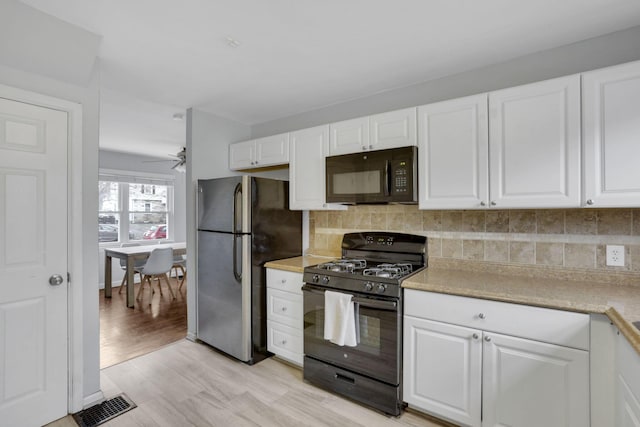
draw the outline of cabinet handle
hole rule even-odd
[[[481,201],[480,204],[480,206],[486,206],[486,203],[483,201]]]
[[[366,150],[367,147],[364,145],[362,146],[362,150]]]
[[[587,205],[593,205],[594,203],[595,202],[591,199],[589,199],[586,201]]]
[[[472,335],[473,339],[477,340],[479,337],[480,336],[476,333],[475,333]]]
[[[282,279],[281,282],[281,283],[285,284],[286,283],[286,279]]]
[[[485,317],[487,316],[483,313],[479,313],[478,316],[478,318],[483,319],[487,318]]]
[[[287,341],[286,340],[282,340],[282,345],[286,345]]]
[[[486,342],[490,342],[491,341],[491,337],[489,336],[485,336],[484,339]]]
[[[491,201],[490,203],[492,206],[496,206],[496,202],[495,201]]]
[[[373,149],[373,145],[369,145],[369,149]]]
[[[288,311],[287,310],[287,308],[285,305],[284,308],[283,306],[281,310],[284,312]]]

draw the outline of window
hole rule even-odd
[[[101,172],[98,189],[99,193],[98,231],[100,243],[113,242],[124,242],[132,240],[164,240],[169,238],[173,219],[173,185],[165,180],[160,184],[149,184],[150,179],[130,176],[118,176],[106,175]],[[134,180],[143,180],[148,182],[126,182]]]

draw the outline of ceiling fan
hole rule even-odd
[[[155,162],[175,162],[171,169],[180,172],[186,172],[186,147],[182,147],[181,151],[180,151],[174,155],[170,155],[171,157],[175,157],[175,159],[153,160],[147,160],[142,162],[148,163]]]

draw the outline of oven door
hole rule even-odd
[[[353,301],[357,304],[359,335],[359,341],[356,347],[339,346],[324,339],[324,288],[305,284],[303,288],[304,302],[304,349],[305,355],[393,385],[399,385],[401,373],[401,312],[398,299],[381,299],[361,294],[353,294]]]

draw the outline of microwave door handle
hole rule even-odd
[[[386,160],[384,170],[384,195],[389,197],[390,193],[391,170],[391,164],[389,160]]]

